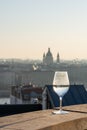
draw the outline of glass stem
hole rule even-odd
[[[62,97],[59,97],[60,101],[60,109],[62,112]]]

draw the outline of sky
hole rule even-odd
[[[83,59],[87,59],[87,0],[0,0],[0,58],[11,58],[32,59],[42,59],[43,57],[43,53],[47,53],[48,49],[49,48],[50,48],[54,58],[55,60],[58,52],[59,53],[61,59]]]

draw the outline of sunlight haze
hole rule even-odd
[[[42,59],[43,57],[43,53],[48,51],[49,46],[50,48],[55,60],[58,52],[59,52],[61,60],[62,59],[76,59],[74,58],[83,59],[87,59],[87,0],[0,0],[0,58],[13,58],[34,59]]]

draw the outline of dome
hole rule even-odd
[[[48,57],[48,56],[52,57],[52,53],[50,52],[50,48],[48,48],[48,53],[47,51],[46,57]]]
[[[46,55],[43,55],[43,63],[47,65],[53,64],[53,57],[49,47],[48,49],[48,53],[47,51]]]

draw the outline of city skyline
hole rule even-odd
[[[50,48],[54,58],[55,60],[58,52],[59,53],[61,59],[69,59],[67,60],[79,58],[80,59],[87,59],[87,35],[86,37],[87,31],[87,15],[86,17],[87,11],[87,1],[85,0],[55,0],[43,0],[45,1],[37,0],[14,0],[16,1],[8,0],[3,0],[5,1],[0,0],[0,52],[0,59],[3,58],[11,58],[32,59],[38,59],[42,60],[44,51],[46,54],[48,50],[48,48]]]

